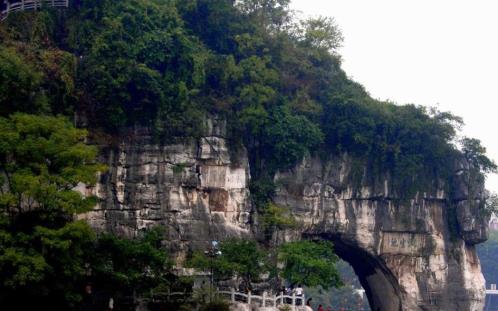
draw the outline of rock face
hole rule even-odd
[[[276,176],[277,184],[281,185],[277,192],[276,201],[279,205],[289,207],[302,225],[294,237],[322,238],[334,241],[338,255],[351,264],[365,289],[373,310],[483,310],[484,282],[474,245],[485,240],[487,235],[484,217],[480,217],[477,206],[483,192],[476,193],[476,197],[469,201],[467,193],[459,193],[459,197],[450,197],[442,190],[416,195],[412,200],[401,200],[391,193],[387,180],[374,186],[363,182],[359,190],[355,192],[347,178],[351,165],[346,157],[324,162],[318,159],[308,159],[292,171],[280,173]],[[464,179],[468,174],[461,174],[459,178]]]
[[[142,230],[160,225],[166,229],[167,238],[165,242],[172,252],[178,256],[177,261],[181,262],[188,250],[194,248],[203,248],[212,240],[220,240],[228,236],[235,237],[251,237],[249,221],[251,207],[249,197],[248,183],[250,179],[248,161],[244,151],[237,155],[238,163],[232,163],[223,135],[225,125],[223,121],[208,120],[206,126],[209,130],[210,136],[202,137],[199,141],[191,140],[178,144],[161,146],[154,143],[150,132],[143,128],[137,129],[117,146],[104,148],[100,160],[108,166],[108,172],[102,175],[95,188],[86,189],[87,194],[91,193],[100,198],[100,202],[93,211],[83,216],[96,230],[112,232],[129,237],[135,236]]]
[[[308,158],[292,170],[278,173],[274,178],[278,186],[275,202],[288,208],[300,223],[299,229],[286,232],[286,239],[326,239],[334,242],[338,255],[352,265],[367,293],[372,309],[386,311],[414,310],[479,311],[483,309],[484,283],[474,245],[487,239],[486,219],[476,207],[483,196],[482,189],[474,192],[470,199],[464,182],[467,175],[465,166],[455,174],[455,189],[460,189],[451,195],[437,189],[430,193],[417,194],[412,200],[399,200],[392,192],[387,178],[371,184],[365,181],[355,190],[347,177],[352,165],[346,155],[342,157],[323,161],[317,158]],[[95,188],[84,190],[95,194],[102,200],[94,211],[84,216],[95,228],[132,236],[149,227],[160,225],[166,228],[168,238],[165,242],[180,262],[191,248],[206,248],[210,240],[219,240],[233,236],[251,238],[258,229],[252,223],[248,184],[250,179],[250,172],[246,153],[243,149],[232,161],[225,137],[224,121],[211,120],[206,122],[209,134],[198,141],[186,141],[180,144],[162,146],[154,143],[150,133],[145,129],[136,130],[116,147],[108,147],[103,150],[102,159],[110,168]]]

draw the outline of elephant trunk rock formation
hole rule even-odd
[[[476,203],[484,197],[482,189],[469,198],[468,187],[463,181],[468,174],[464,164],[455,175],[454,188],[459,190],[450,195],[441,190],[415,195],[411,200],[402,200],[393,195],[388,178],[370,185],[366,181],[356,190],[347,178],[351,165],[348,155],[325,161],[312,157],[303,160],[301,164],[289,171],[276,173],[275,180],[278,186],[274,200],[278,205],[287,207],[302,226],[285,232],[286,239],[326,239],[334,242],[337,254],[352,265],[367,293],[372,309],[385,311],[416,310],[479,311],[483,309],[484,293],[484,282],[474,245],[487,239],[486,222]],[[257,229],[251,220],[252,210],[249,188],[250,173],[247,154],[244,149],[231,158],[225,136],[225,123],[221,120],[206,120],[209,134],[199,140],[186,141],[180,144],[156,145],[147,129],[137,129],[117,146],[103,148],[102,159],[110,168],[93,189],[82,186],[81,191],[95,194],[101,199],[99,205],[84,217],[95,228],[134,237],[140,230],[159,225],[166,228],[167,238],[166,244],[176,257],[177,262],[182,262],[190,249],[205,247],[209,241],[234,237],[254,238]]]

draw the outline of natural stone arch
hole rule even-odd
[[[307,158],[292,170],[277,173],[274,180],[277,187],[274,199],[275,203],[288,209],[300,224],[297,228],[280,233],[279,237],[290,241],[306,238],[324,238],[333,241],[340,256],[352,264],[366,289],[372,306],[383,311],[482,311],[484,299],[484,281],[474,246],[486,239],[487,221],[478,207],[483,197],[482,189],[473,189],[474,197],[469,198],[467,169],[464,164],[454,175],[451,196],[439,188],[427,193],[419,193],[411,199],[400,200],[392,193],[389,178],[376,178],[377,182],[352,183],[347,177],[351,168],[351,160],[345,155],[324,161],[319,158]],[[167,235],[165,244],[178,262],[182,262],[189,250],[203,248],[212,240],[221,240],[228,237],[255,238],[259,228],[250,216],[254,210],[250,202],[249,184],[250,172],[246,153],[241,151],[237,163],[232,163],[225,137],[224,120],[214,119],[205,124],[209,134],[198,141],[193,140],[174,145],[156,145],[148,129],[135,128],[133,135],[124,138],[121,145],[104,149],[100,160],[110,167],[95,188],[80,190],[86,193],[93,193],[101,199],[95,210],[83,216],[97,229],[110,231],[129,236],[136,236],[140,230],[159,225],[165,227]],[[363,266],[357,258],[364,258]]]
[[[420,311],[425,310],[482,311],[484,295],[484,282],[474,245],[487,239],[486,222],[478,207],[484,193],[480,192],[470,200],[464,183],[455,178],[452,187],[458,191],[450,197],[442,189],[436,189],[432,192],[417,194],[411,199],[399,199],[392,193],[388,178],[378,178],[377,182],[365,183],[366,177],[355,190],[347,177],[352,164],[347,156],[326,161],[316,158],[307,159],[292,170],[278,173],[275,178],[278,188],[274,197],[276,204],[288,208],[299,224],[298,229],[288,232],[286,236],[290,240],[311,237],[325,238],[335,243],[337,254],[351,264],[365,289],[373,311]]]
[[[396,278],[382,261],[355,245],[353,245],[344,240],[341,235],[327,234],[323,234],[319,236],[307,236],[306,239],[321,239],[333,242],[335,253],[343,260],[350,264],[358,278],[366,294],[372,311],[398,311],[402,310],[400,289]]]

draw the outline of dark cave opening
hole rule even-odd
[[[327,240],[334,243],[335,252],[340,258],[348,263],[353,269],[368,298],[369,304],[372,311],[398,311],[402,310],[401,297],[400,288],[396,279],[392,273],[383,262],[381,258],[377,258],[359,247],[359,246],[348,243],[349,239],[341,235],[322,235],[318,237],[309,236],[313,239],[317,238]]]

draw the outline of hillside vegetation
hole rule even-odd
[[[114,295],[128,296],[147,292],[154,286],[177,284],[170,272],[171,263],[160,249],[161,233],[155,231],[137,240],[129,241],[110,236],[96,236],[85,223],[72,221],[74,215],[88,211],[95,203],[95,198],[84,198],[72,189],[80,182],[94,183],[96,173],[107,168],[94,163],[98,150],[85,144],[87,133],[118,137],[136,126],[150,127],[158,143],[170,143],[187,138],[197,138],[204,134],[203,120],[213,114],[227,119],[231,150],[245,146],[250,156],[252,200],[263,219],[271,219],[269,227],[276,228],[289,222],[271,201],[274,190],[273,177],[277,171],[292,168],[308,154],[322,156],[349,154],[356,164],[356,177],[362,178],[364,167],[372,180],[386,174],[390,175],[396,195],[407,199],[416,191],[429,189],[441,181],[445,185],[454,172],[456,159],[465,155],[481,178],[496,168],[477,139],[463,139],[461,151],[454,142],[462,119],[449,113],[414,105],[399,105],[372,99],[361,85],[351,80],[341,68],[341,58],[337,51],[343,40],[340,30],[331,17],[296,20],[287,0],[75,0],[69,10],[32,12],[11,14],[0,26],[0,166],[2,187],[0,197],[0,304],[5,305],[17,301],[53,310],[73,310],[83,299],[81,289],[89,273],[95,273],[95,283]],[[74,120],[87,130],[73,128]],[[330,279],[335,279],[335,269],[330,268]],[[127,257],[133,264],[122,261]]]
[[[349,79],[340,66],[341,60],[337,50],[343,40],[340,31],[332,19],[319,17],[302,21],[295,20],[288,6],[290,0],[164,0],[105,1],[85,0],[68,12],[56,14],[49,12],[11,16],[1,27],[0,71],[2,75],[0,102],[2,115],[18,112],[71,115],[75,113],[86,116],[90,127],[117,134],[136,124],[152,127],[159,141],[173,141],[186,136],[202,135],[201,118],[210,114],[225,116],[230,122],[231,141],[235,147],[242,142],[250,151],[256,190],[265,200],[271,197],[271,177],[276,170],[290,168],[309,152],[334,153],[346,152],[358,159],[362,166],[366,164],[372,177],[381,172],[390,172],[399,195],[411,195],[414,190],[433,186],[430,182],[451,175],[456,151],[454,143],[456,131],[463,124],[461,119],[448,113],[413,105],[399,105],[372,99],[362,86]],[[480,158],[482,171],[496,168],[488,159]]]

